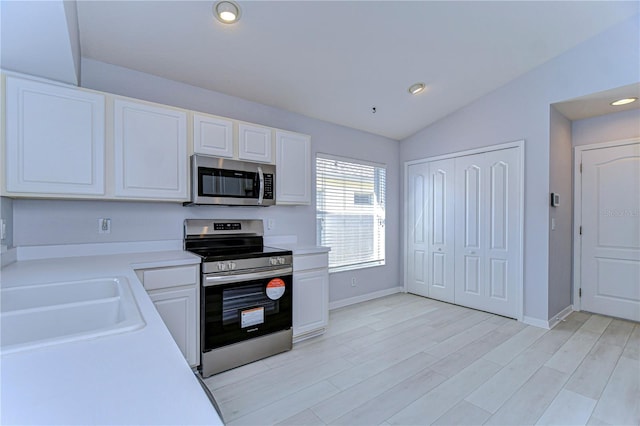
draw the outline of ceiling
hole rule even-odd
[[[233,26],[220,23],[212,15],[213,1],[99,1],[77,0],[80,56],[133,69],[280,108],[330,122],[401,140],[587,39],[639,12],[639,2],[611,1],[602,2],[448,1],[238,1],[242,9],[241,20]],[[418,96],[410,96],[406,88],[418,81],[427,83],[427,90]]]
[[[635,97],[640,99],[640,83],[636,83],[581,97],[553,104],[558,111],[570,120],[578,120],[634,109],[640,109],[640,102],[635,102],[620,106],[612,106],[611,102],[621,99]]]

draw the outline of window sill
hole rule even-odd
[[[352,265],[348,265],[336,267],[329,267],[329,273],[336,273],[355,270],[368,268],[380,266],[384,266],[386,261],[382,260],[380,261],[369,262],[365,263]]]

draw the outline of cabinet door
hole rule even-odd
[[[194,153],[223,157],[232,158],[234,154],[233,149],[233,121],[219,117],[210,116],[196,113],[193,117]]]
[[[101,95],[81,90],[11,77],[6,78],[6,188],[8,192],[24,193],[104,195],[105,190],[104,182],[105,98]]]
[[[267,163],[273,163],[271,130],[270,128],[244,123],[240,123],[238,128],[239,132],[239,150],[238,155],[239,159]]]
[[[293,331],[294,337],[317,330],[322,329],[328,324],[328,274],[327,269],[307,272],[294,273],[293,282]]]
[[[114,105],[115,195],[119,197],[183,201],[187,199],[188,163],[187,152],[186,111],[118,99],[115,99]]]
[[[191,366],[198,365],[198,347],[197,343],[198,335],[198,328],[196,323],[197,315],[197,287],[157,291],[150,293],[150,297],[168,329],[173,337],[176,343]]]
[[[276,131],[276,204],[310,204],[311,200],[311,168],[310,137],[306,135],[282,131]]]

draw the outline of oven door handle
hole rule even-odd
[[[231,283],[247,281],[268,278],[282,277],[283,276],[292,274],[292,267],[282,268],[282,269],[259,272],[234,275],[212,276],[203,276],[203,286],[206,287]]]
[[[263,172],[262,167],[259,166],[257,167],[259,179],[259,193],[258,197],[257,204],[260,205],[263,203],[264,193],[264,176]]]

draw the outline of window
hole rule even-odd
[[[381,265],[385,264],[385,203],[386,171],[383,166],[325,155],[319,155],[316,159],[316,196],[317,240],[320,245],[332,247],[329,253],[329,268],[331,272]]]

